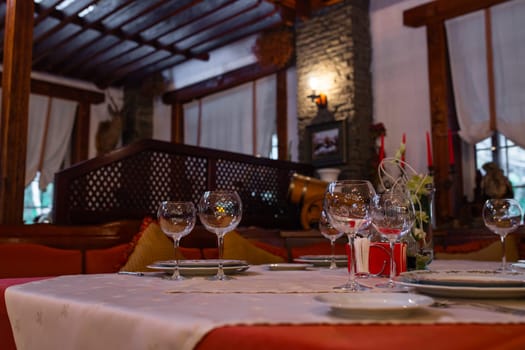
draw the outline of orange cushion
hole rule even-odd
[[[119,245],[110,248],[87,250],[85,256],[86,260],[85,261],[86,273],[90,274],[97,273],[110,273],[117,272],[126,262],[130,252],[130,245],[127,243]]]
[[[132,251],[121,270],[130,271],[150,271],[146,266],[158,260],[170,260],[176,258],[173,242],[161,229],[157,221],[147,216],[143,221],[139,232],[134,237],[130,244]],[[177,259],[198,259],[202,258],[201,250],[197,248],[185,248],[179,247],[177,254]]]
[[[244,260],[253,265],[273,263],[283,263],[286,259],[273,254],[254,245],[247,239],[243,237],[237,232],[233,231],[228,234],[224,237],[224,259],[231,259]]]
[[[59,249],[36,244],[26,243],[11,243],[0,245],[0,278],[17,277],[25,277],[54,276],[70,274],[78,274],[82,273],[82,256],[80,251],[74,250]]]

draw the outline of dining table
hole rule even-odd
[[[385,281],[385,277],[373,276],[359,279],[360,283],[371,288],[361,292],[344,292],[333,288],[346,282],[349,274],[345,268],[331,270],[324,267],[307,267],[299,269],[285,263],[280,269],[267,265],[254,265],[224,281],[213,281],[204,276],[193,276],[181,281],[168,280],[164,272],[116,274],[69,275],[36,280],[8,287],[5,292],[6,306],[17,349],[21,350],[72,349],[273,349],[415,349],[525,349],[525,293],[506,295],[504,287],[500,298],[497,287],[494,295],[480,297],[466,289],[457,295],[429,295],[409,286],[401,293],[392,293],[375,285]],[[429,267],[431,271],[492,271],[498,267],[498,262],[435,260]],[[399,299],[418,302],[408,305],[388,302]],[[525,280],[525,273],[518,272],[517,277]]]

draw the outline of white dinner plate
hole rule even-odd
[[[263,265],[264,268],[271,271],[281,271],[300,270],[305,270],[313,266],[312,264],[300,263],[272,263],[274,264],[269,264]]]
[[[510,273],[505,274],[491,271],[412,271],[405,272],[396,278],[397,282],[406,286],[415,288],[415,290],[421,293],[435,296],[448,297],[471,298],[489,298],[493,299],[502,298],[514,298],[525,297],[525,274],[519,273]]]
[[[382,317],[386,315],[393,317],[404,317],[408,316],[416,310],[433,304],[433,299],[426,296],[409,293],[386,293],[339,293],[319,295],[315,297],[315,300],[328,304],[333,311],[338,314],[359,317]]]
[[[311,264],[315,266],[325,267],[330,265],[331,261],[331,255],[304,255],[294,259],[294,262]],[[346,255],[335,255],[335,258],[337,266],[347,266],[348,262],[348,259]]]
[[[179,260],[179,270],[182,275],[193,276],[204,276],[217,274],[219,259],[188,259],[186,260]],[[249,267],[248,263],[244,260],[224,259],[222,261],[225,274],[233,274],[246,271]],[[162,261],[158,261],[148,266],[148,268],[161,271],[172,272],[175,265],[175,260],[166,260]]]
[[[525,272],[525,260],[521,260],[521,262],[519,261],[516,263],[511,264],[511,267],[515,270],[519,272]]]

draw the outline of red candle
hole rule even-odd
[[[454,153],[453,143],[452,136],[452,132],[449,128],[448,133],[448,140],[449,158],[449,163],[450,165],[454,165],[455,164]]]
[[[432,167],[432,155],[431,146],[430,135],[428,131],[426,133],[426,137],[427,155],[427,163],[429,168]]]
[[[380,143],[379,158],[379,162],[381,162],[384,158],[384,137],[383,133],[380,137]]]

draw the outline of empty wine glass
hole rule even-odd
[[[400,238],[408,233],[414,224],[415,218],[415,210],[409,194],[410,193],[399,190],[386,190],[384,193],[376,195],[374,198],[371,210],[372,221],[372,225],[381,236],[388,239],[390,247],[390,272],[388,282],[375,285],[381,288],[388,288],[391,290],[404,290],[404,287],[400,287],[393,281],[396,274],[395,266],[394,253],[395,242],[399,242]]]
[[[216,190],[212,191],[205,191],[198,204],[198,211],[200,220],[207,230],[216,234],[218,241],[219,261],[217,274],[209,279],[218,280],[226,280],[231,278],[224,274],[223,265],[223,243],[224,235],[236,228],[241,220],[242,214],[242,203],[240,198],[236,191],[224,190]]]
[[[343,285],[334,288],[348,291],[357,291],[369,289],[356,281],[356,265],[354,241],[357,233],[370,225],[370,208],[371,202],[375,194],[375,190],[370,182],[365,180],[341,180],[332,182],[327,187],[324,200],[324,208],[327,214],[330,224],[337,230],[346,234],[349,240],[350,256],[349,280]]]
[[[521,223],[522,215],[522,209],[519,204],[515,199],[489,199],[484,204],[482,211],[483,220],[487,228],[500,237],[502,248],[502,262],[501,267],[496,270],[498,271],[505,272],[514,271],[509,267],[507,266],[506,259],[505,241],[507,234],[516,230]]]
[[[330,223],[327,216],[326,212],[322,209],[321,213],[318,226],[320,231],[322,235],[330,241],[331,249],[331,260],[330,264],[329,269],[337,269],[337,266],[335,258],[335,241],[343,235],[343,232],[335,229]]]
[[[196,220],[196,212],[194,204],[191,202],[164,201],[160,203],[157,213],[157,216],[160,227],[164,233],[173,239],[175,250],[175,261],[173,275],[168,279],[177,280],[182,280],[185,278],[180,275],[179,266],[179,261],[177,251],[179,247],[180,239],[190,233],[194,227]]]

